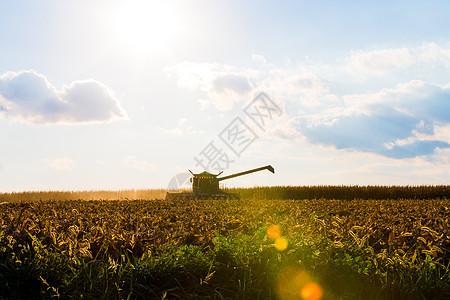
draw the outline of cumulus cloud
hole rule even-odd
[[[279,101],[279,105],[284,107],[282,99],[290,100],[295,99],[301,99],[306,106],[316,106],[325,104],[336,101],[337,97],[329,93],[329,88],[325,82],[320,76],[305,68],[280,68],[267,64],[265,69],[244,68],[218,63],[205,63],[183,62],[174,66],[168,67],[165,70],[167,75],[176,78],[179,86],[181,87],[203,92],[204,96],[198,100],[201,109],[205,109],[211,105],[221,111],[229,111],[237,104],[246,102],[261,91],[269,91],[271,95],[276,95],[273,101]]]
[[[55,170],[69,170],[74,169],[76,165],[74,161],[72,159],[65,157],[64,158],[46,159],[40,160],[45,163],[51,168]]]
[[[423,68],[427,69],[439,67],[450,68],[450,50],[442,47],[435,43],[428,43],[418,47],[406,48],[393,48],[365,51],[355,51],[349,56],[344,59],[346,63],[344,67],[352,74],[356,76],[371,76],[369,75],[383,76],[392,73],[406,70],[411,71],[412,68],[418,68],[419,73]]]
[[[18,120],[26,123],[43,124],[50,124],[63,123],[67,124],[97,122],[109,122],[118,119],[123,119],[127,117],[126,113],[122,108],[110,89],[100,82],[93,80],[85,80],[75,81],[58,90],[49,82],[45,76],[32,70],[27,70],[16,72],[8,72],[0,76],[0,116],[14,120]]]
[[[176,136],[181,136],[183,135],[183,131],[180,127],[176,127],[171,129],[161,128],[163,127],[158,127],[158,130],[166,134]]]
[[[377,153],[388,157],[401,158],[432,154],[435,150],[449,148],[448,138],[444,140],[442,132],[448,127],[442,127],[443,124],[450,124],[450,87],[430,84],[419,81],[412,81],[405,84],[401,84],[393,89],[385,89],[377,93],[371,94],[352,95],[346,97],[346,106],[339,110],[319,114],[323,119],[319,121],[312,119],[307,115],[302,118],[299,129],[311,142],[334,146],[339,149],[352,149],[361,151]],[[436,129],[440,130],[437,136]]]
[[[257,54],[253,54],[255,53],[251,54],[252,61],[253,60],[261,64],[266,64],[266,60],[264,56]]]
[[[178,122],[176,127],[171,129],[161,128],[163,127],[158,127],[158,130],[166,134],[171,135],[177,136],[181,136],[185,134],[191,135],[205,133],[203,132],[205,131],[196,129],[194,126],[187,126],[185,125],[187,120],[186,118],[180,118]]]
[[[434,67],[439,66],[443,66],[450,69],[450,50],[442,47],[435,43],[427,43],[422,46],[417,48],[414,52],[416,53],[418,63],[426,66],[430,65]]]
[[[428,43],[420,46],[369,50],[357,50],[330,64],[312,61],[308,58],[301,62],[278,65],[266,62],[264,58],[258,55],[252,55],[253,61],[260,62],[259,67],[246,68],[218,63],[203,63],[185,62],[166,69],[167,74],[176,78],[180,87],[187,87],[204,94],[198,102],[202,108],[213,107],[222,110],[228,110],[237,105],[245,106],[245,102],[259,91],[267,92],[284,113],[283,118],[274,123],[275,127],[267,129],[265,133],[284,139],[305,139],[310,143],[330,146],[340,149],[345,149],[377,154],[391,158],[411,158],[419,156],[430,157],[437,153],[444,153],[450,146],[450,76],[450,48],[434,43]]]
[[[368,51],[364,52],[364,51],[353,52],[348,59],[349,61],[349,66],[355,71],[359,73],[363,72],[372,73],[379,75],[383,75],[394,69],[406,67],[410,66],[415,63],[415,59],[408,48],[399,48],[397,49],[387,49]]]
[[[238,94],[245,94],[251,91],[252,87],[247,77],[243,75],[239,74],[227,74],[221,75],[216,77],[212,83],[213,89],[217,92],[221,94],[228,92],[234,92]]]
[[[208,103],[222,111],[228,111],[232,109],[235,103],[245,100],[248,95],[253,89],[253,85],[250,79],[252,76],[252,70],[248,70],[233,66],[215,63],[206,63],[184,62],[174,66],[165,68],[165,71],[168,76],[172,76],[176,78],[179,86],[205,92],[207,96],[206,99],[199,100],[203,107],[207,107]]]
[[[146,161],[140,161],[134,156],[128,155],[130,156],[124,156],[122,160],[123,167],[124,166],[129,167],[144,172],[151,172],[157,170],[157,166],[155,163],[151,163]]]

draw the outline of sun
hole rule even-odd
[[[167,51],[177,40],[181,38],[183,27],[182,17],[180,10],[175,1],[159,1],[132,0],[122,2],[115,8],[111,17],[112,29],[115,42],[120,46],[126,48],[133,53],[138,54],[161,52]]]

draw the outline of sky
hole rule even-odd
[[[450,5],[448,1],[211,1],[118,1],[0,0],[0,192],[47,190],[103,190],[163,188],[186,185],[186,172],[200,173],[205,170],[226,175],[271,164],[276,174],[265,171],[223,181],[224,187],[278,185],[430,185],[450,184]]]

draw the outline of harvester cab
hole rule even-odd
[[[192,186],[192,193],[187,192],[175,193],[166,193],[166,199],[212,199],[240,199],[240,195],[236,194],[226,193],[220,190],[219,185],[220,181],[229,179],[248,174],[264,170],[268,170],[274,174],[274,168],[270,165],[266,166],[262,167],[226,176],[222,177],[218,177],[223,173],[221,172],[215,175],[205,171],[201,173],[195,174],[189,170],[189,172],[194,176],[191,178]]]
[[[198,195],[203,194],[209,194],[213,195],[218,193],[220,192],[219,187],[219,179],[217,178],[222,172],[216,175],[209,173],[205,171],[201,173],[197,174],[192,173],[189,169],[189,171],[193,176],[193,178],[191,178],[193,193]]]

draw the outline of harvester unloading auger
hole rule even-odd
[[[220,190],[219,185],[220,181],[256,172],[264,170],[268,170],[273,173],[275,172],[273,167],[270,165],[266,166],[222,177],[218,177],[223,171],[216,175],[209,173],[205,171],[201,173],[195,174],[188,170],[194,176],[191,178],[192,186],[192,192],[183,192],[173,193],[167,192],[166,196],[166,200],[181,200],[186,199],[190,200],[199,199],[240,199],[240,194],[227,193]]]

